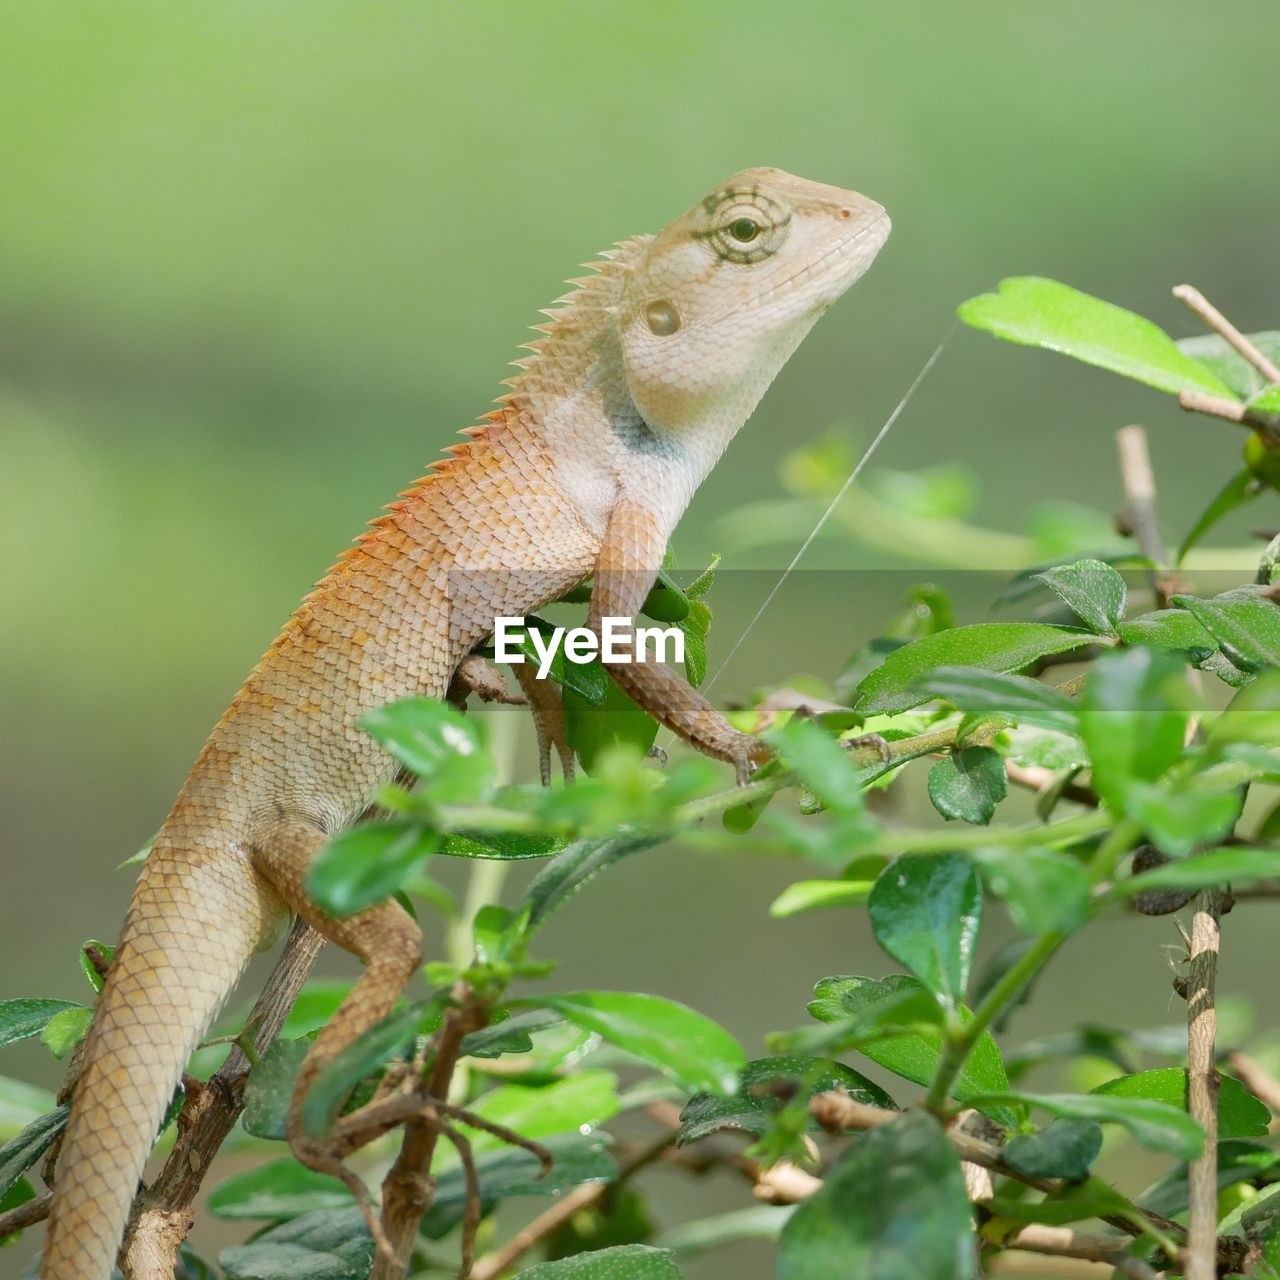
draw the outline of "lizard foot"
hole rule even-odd
[[[871,733],[847,739],[841,739],[841,745],[852,752],[861,749],[874,749],[884,763],[891,763],[894,757],[889,742],[880,735],[875,733]]]
[[[384,1230],[378,1213],[373,1206],[368,1190],[361,1178],[346,1166],[337,1153],[343,1149],[336,1139],[333,1143],[294,1135],[290,1139],[290,1147],[294,1156],[308,1169],[337,1178],[350,1190],[359,1207],[378,1254],[389,1265],[397,1265],[396,1251]]]

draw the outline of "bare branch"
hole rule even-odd
[[[1179,393],[1179,404],[1184,410],[1206,414],[1237,424],[1248,425],[1246,406],[1241,402],[1190,390],[1184,390]]]
[[[1074,1258],[1105,1264],[1133,1280],[1158,1280],[1158,1273],[1144,1261],[1126,1254],[1112,1237],[1088,1235],[1074,1231],[1070,1228],[1033,1224],[1025,1227],[1003,1247],[1040,1254]]]
[[[1264,1070],[1252,1057],[1236,1050],[1228,1055],[1227,1062],[1232,1071],[1252,1094],[1265,1104],[1274,1113],[1280,1114],[1280,1081]]]
[[[659,1158],[676,1139],[677,1131],[673,1129],[662,1134],[620,1166],[617,1179],[611,1183],[584,1183],[574,1188],[518,1232],[498,1251],[479,1260],[471,1271],[471,1280],[497,1280],[522,1256],[582,1209],[594,1203],[637,1172]]]
[[[1198,896],[1191,929],[1190,968],[1187,996],[1188,1039],[1188,1094],[1190,1114],[1206,1132],[1203,1154],[1188,1164],[1189,1198],[1188,1234],[1184,1254],[1185,1280],[1215,1280],[1217,1273],[1217,1113],[1219,1080],[1215,1067],[1216,1012],[1215,989],[1220,936],[1221,894],[1216,890],[1205,890]]]
[[[1140,425],[1129,425],[1116,432],[1122,481],[1126,497],[1125,517],[1144,555],[1158,566],[1167,564],[1167,551],[1159,529],[1156,501],[1156,485],[1148,449],[1146,432]],[[1156,567],[1149,572],[1149,579],[1159,608],[1167,608],[1169,596],[1173,593],[1171,585]]]
[[[1206,326],[1220,335],[1269,383],[1280,383],[1280,369],[1266,356],[1193,286],[1184,284],[1174,287],[1172,293],[1200,318]]]
[[[48,1191],[1,1214],[0,1215],[0,1239],[39,1222],[48,1217],[52,1202],[52,1192]]]

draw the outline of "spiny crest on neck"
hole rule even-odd
[[[502,430],[509,415],[520,407],[525,397],[544,389],[553,378],[560,382],[577,359],[585,359],[589,353],[591,335],[598,331],[602,318],[615,314],[623,285],[651,236],[645,235],[623,240],[582,266],[592,274],[567,280],[570,290],[541,312],[549,320],[531,327],[540,335],[520,347],[530,353],[511,362],[520,371],[502,382],[507,389],[495,400],[498,407],[484,415],[480,421],[459,431],[467,440],[445,447],[443,456],[431,461],[426,472],[383,509],[341,554],[326,576],[342,571],[362,549],[396,523],[397,514],[422,496],[429,486],[458,468],[476,447]]]

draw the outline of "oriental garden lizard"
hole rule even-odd
[[[695,491],[811,326],[865,272],[890,232],[884,209],[860,194],[759,167],[733,176],[656,235],[628,239],[603,254],[552,311],[495,408],[364,532],[297,609],[214,728],[145,862],[91,1028],[57,1170],[40,1280],[108,1280],[150,1146],[187,1060],[250,958],[294,913],[366,964],[362,975],[310,1051],[299,1076],[289,1131],[297,1155],[317,1168],[324,1162],[298,1124],[298,1101],[323,1064],[387,1016],[421,961],[420,929],[394,900],[339,919],[320,911],[306,893],[307,866],[328,840],[358,819],[398,766],[355,722],[369,708],[412,695],[446,697],[456,674],[502,616],[522,616],[593,577],[589,623],[634,616],[655,579],[669,536]],[[611,675],[633,700],[695,748],[732,764],[741,780],[769,753],[759,741],[736,730],[676,672],[658,663],[611,666]]]

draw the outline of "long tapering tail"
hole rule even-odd
[[[53,1200],[39,1280],[109,1280],[142,1171],[174,1089],[189,1058],[251,956],[281,918],[282,906],[240,853],[221,848],[188,853],[168,845],[162,836],[147,862],[133,898],[118,951],[97,1006],[56,1171]]]

